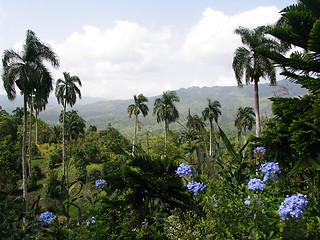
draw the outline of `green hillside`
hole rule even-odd
[[[192,114],[200,114],[207,104],[207,98],[220,101],[221,105],[222,114],[219,120],[220,124],[225,127],[230,131],[234,129],[233,124],[237,109],[241,106],[249,106],[254,107],[253,85],[248,85],[241,88],[234,86],[221,87],[217,86],[209,87],[199,87],[183,88],[175,91],[180,98],[180,102],[176,104],[180,114],[180,123],[186,118],[189,108]],[[127,136],[131,136],[133,129],[134,119],[128,119],[127,107],[132,103],[133,99],[127,100],[117,100],[101,101],[88,104],[76,104],[74,109],[79,111],[79,113],[86,121],[86,126],[94,125],[100,130],[105,129],[109,122]],[[305,94],[305,90],[294,84],[289,83],[286,81],[280,81],[277,86],[269,86],[269,84],[259,84],[261,114],[270,116],[271,112],[271,105],[269,98],[280,92],[281,90],[286,89],[286,96],[296,96]],[[156,120],[152,113],[154,100],[159,96],[147,97],[149,101],[148,105],[150,110],[148,117],[140,119],[143,124],[145,131],[157,132],[162,131],[162,125],[156,123]],[[52,98],[45,111],[40,114],[40,118],[52,125],[59,124],[58,120],[61,109],[61,106],[57,105]],[[1,105],[4,109],[8,109],[6,104],[11,104],[9,108],[11,112],[14,107],[12,103],[7,100],[5,96],[1,96]],[[175,130],[180,130],[182,126],[178,123],[174,123],[170,127]],[[89,101],[93,102],[93,98]]]

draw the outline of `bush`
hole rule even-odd
[[[28,177],[27,181],[28,189],[31,190],[35,190],[37,186],[37,181],[40,180],[43,176],[42,171],[41,173],[41,169],[38,165],[34,165],[36,166],[33,166],[30,174]]]
[[[87,181],[89,182],[93,182],[97,180],[98,179],[102,178],[103,175],[101,170],[95,168],[91,168],[93,169],[90,169],[87,175]]]
[[[53,169],[53,168],[57,167],[57,164],[62,162],[62,150],[59,148],[52,152],[49,156],[48,167],[49,169]]]

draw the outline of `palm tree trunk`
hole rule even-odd
[[[30,176],[31,173],[31,168],[32,162],[31,164],[32,158],[32,122],[33,106],[33,102],[32,102],[33,100],[31,95],[30,113],[30,121],[29,125],[30,123],[29,130],[29,147],[28,152],[29,156],[28,167],[28,172]]]
[[[63,116],[63,120],[62,135],[62,165],[63,171],[63,175],[64,177],[66,172],[65,163],[65,120],[66,106],[66,102],[64,102]]]
[[[167,144],[168,134],[169,124],[167,120],[165,120],[165,124],[164,128],[165,126],[164,136],[165,144],[164,148],[165,154],[166,156]]]
[[[36,134],[35,139],[35,143],[38,144],[38,110],[36,110],[35,121],[35,125],[36,123],[35,128],[36,131],[35,136]]]
[[[134,134],[132,146],[132,154],[133,156],[135,152],[136,138],[138,124],[138,116],[136,116],[136,118],[134,130]]]
[[[259,79],[254,79],[254,90],[255,102],[255,106],[256,122],[256,137],[260,137],[261,135],[261,128],[260,117],[259,100],[259,94],[258,85]]]
[[[22,178],[23,198],[25,202],[25,211],[27,214],[28,208],[27,187],[27,166],[26,155],[27,137],[27,97],[28,96],[24,95],[24,99],[23,120],[23,132],[22,151]],[[24,223],[26,223],[26,220],[24,216]]]
[[[213,123],[211,119],[210,121],[210,131],[209,142],[210,140],[209,145],[209,154],[211,158],[212,155],[212,142],[213,128]]]

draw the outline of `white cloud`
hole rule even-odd
[[[241,45],[240,37],[233,33],[235,29],[240,26],[252,28],[262,25],[274,23],[280,17],[278,8],[272,7],[261,7],[233,16],[228,16],[218,11],[208,8],[203,13],[202,17],[198,23],[194,25],[187,35],[184,43],[181,48],[179,57],[184,60],[195,64],[195,68],[198,64],[207,65],[208,69],[212,68],[216,69],[212,76],[214,80],[209,80],[209,76],[206,77],[206,80],[202,79],[201,82],[207,81],[209,86],[216,85],[235,85],[234,77],[231,66],[234,52],[237,47]]]
[[[149,29],[134,22],[117,20],[111,28],[102,29],[91,25],[84,25],[82,30],[70,34],[64,41],[58,42],[54,40],[48,41],[60,59],[61,67],[57,70],[53,70],[55,79],[61,78],[64,71],[77,76],[81,79],[83,86],[81,90],[83,96],[103,97],[109,99],[129,99],[135,94],[142,93],[147,96],[152,96],[160,94],[164,91],[194,86],[235,85],[234,75],[231,66],[234,50],[241,45],[240,37],[234,34],[234,29],[239,26],[252,27],[275,22],[279,17],[279,10],[274,7],[260,7],[234,16],[230,16],[210,8],[205,9],[200,19],[192,25],[185,36],[173,26],[165,26],[160,29]],[[20,46],[22,41],[15,45]]]
[[[58,43],[51,41],[51,44],[61,60],[61,70],[70,72],[70,74],[79,76],[84,85],[83,89],[84,95],[99,96],[109,98],[128,98],[139,91],[154,87],[146,82],[154,80],[150,79],[150,75],[155,74],[167,65],[166,59],[170,52],[170,41],[172,37],[172,27],[165,27],[156,31],[149,30],[133,22],[121,21],[115,21],[114,28],[102,30],[90,25],[85,25],[80,33],[76,32],[69,36],[65,41]]]

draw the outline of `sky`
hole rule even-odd
[[[25,38],[27,29],[33,30],[40,41],[48,43],[60,59],[60,67],[56,70],[47,65],[55,80],[63,77],[63,72],[68,72],[73,76],[78,76],[82,83],[81,92],[83,96],[98,97],[111,100],[130,99],[135,95],[142,94],[148,97],[160,95],[165,91],[196,86],[202,87],[221,86],[235,86],[236,82],[232,68],[232,60],[236,48],[242,45],[240,36],[234,34],[234,30],[238,27],[254,28],[258,26],[276,22],[280,16],[280,10],[289,5],[296,4],[297,0],[223,0],[89,0],[56,0],[52,1],[36,0],[0,0],[0,48],[1,58],[4,50],[9,49],[20,50]],[[0,94],[6,94],[1,83]]]

